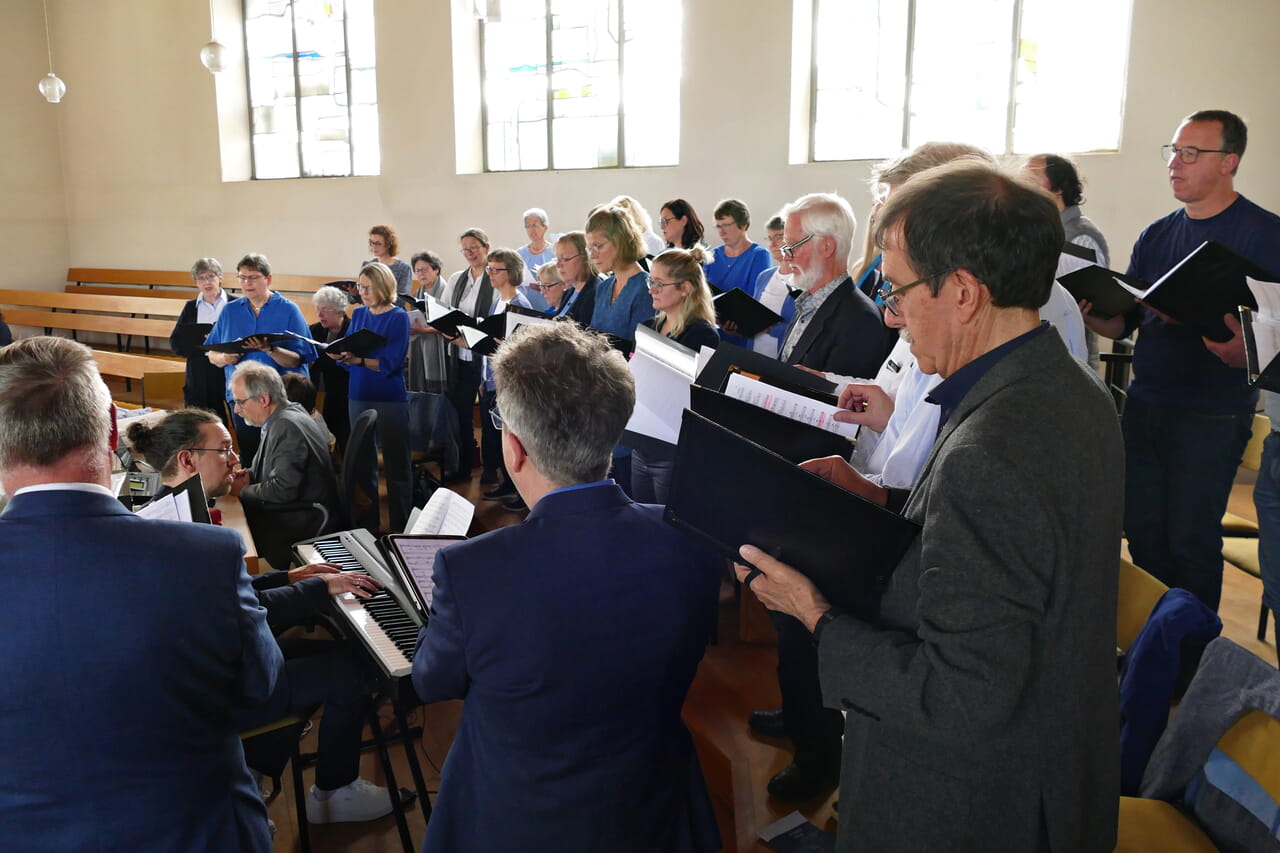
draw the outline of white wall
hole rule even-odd
[[[152,0],[50,0],[56,68],[70,92],[57,108],[44,103],[33,90],[45,64],[39,6],[5,13],[2,89],[14,132],[0,135],[0,191],[13,200],[0,214],[1,287],[60,287],[67,265],[183,269],[201,254],[232,261],[248,250],[265,252],[282,273],[348,275],[364,256],[367,226],[387,221],[400,231],[404,253],[430,246],[457,268],[456,233],[471,224],[487,228],[498,245],[524,242],[519,213],[532,205],[548,208],[554,231],[580,226],[590,206],[625,191],[653,209],[668,197],[686,196],[707,219],[717,199],[734,194],[744,199],[757,215],[756,237],[769,213],[803,192],[836,190],[850,198],[859,214],[869,205],[865,182],[870,163],[788,165],[790,3],[687,0],[680,167],[514,174],[456,174],[450,0],[379,0],[377,11],[383,174],[379,177],[222,183],[213,81],[196,56],[209,34],[205,4]],[[1222,0],[1211,8],[1199,0],[1137,0],[1122,152],[1083,157],[1088,213],[1106,232],[1121,263],[1141,227],[1174,207],[1157,153],[1182,115],[1197,108],[1222,107],[1244,114],[1253,138],[1237,186],[1266,207],[1280,210],[1280,122],[1271,88],[1280,77],[1280,54],[1271,42],[1280,26],[1280,5],[1272,0]],[[664,93],[656,89],[644,121],[664,121]]]

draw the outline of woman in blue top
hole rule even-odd
[[[725,199],[717,205],[714,212],[716,230],[723,244],[713,250],[713,262],[705,268],[707,282],[723,291],[739,288],[751,296],[760,273],[773,265],[769,250],[752,241],[747,234],[750,223],[750,213],[744,202],[736,199]],[[745,348],[751,348],[751,341],[733,334],[734,329],[726,329],[721,332],[724,339]]]
[[[607,276],[599,285],[590,328],[633,342],[636,327],[654,314],[649,293],[649,276],[639,265],[639,260],[645,256],[645,246],[631,219],[620,207],[608,206],[594,210],[585,227],[588,251],[599,271]]]
[[[409,334],[409,320],[406,312],[394,304],[397,292],[395,279],[388,267],[377,261],[363,267],[358,279],[358,290],[363,304],[353,312],[348,335],[366,328],[386,338],[386,342],[367,357],[359,357],[346,353],[330,356],[350,371],[348,402],[350,420],[353,425],[359,414],[368,409],[377,410],[377,439],[381,448],[387,487],[390,527],[393,532],[403,531],[411,508],[411,491],[408,406],[404,373]],[[376,494],[377,474],[375,470],[366,485],[373,487],[369,494]]]

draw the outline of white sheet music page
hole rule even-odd
[[[1280,283],[1267,282],[1248,277],[1246,281],[1259,306],[1252,319],[1252,331],[1256,348],[1259,373],[1268,367],[1280,352]]]
[[[748,377],[734,372],[729,377],[725,390],[726,395],[801,422],[850,438],[857,436],[858,425],[834,420],[833,415],[841,409]]]
[[[192,518],[188,497],[184,494],[175,494],[171,493],[154,500],[136,511],[136,515],[145,518],[191,522]]]
[[[409,534],[422,535],[466,536],[473,518],[475,507],[471,502],[449,489],[439,488],[434,493],[413,523],[404,531]]]

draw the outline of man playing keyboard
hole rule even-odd
[[[277,640],[286,659],[277,685],[262,707],[234,714],[238,730],[251,730],[292,713],[306,712],[323,701],[324,709],[319,728],[316,779],[307,799],[307,816],[310,823],[367,821],[381,817],[393,810],[387,790],[359,777],[360,748],[369,702],[363,658],[347,643],[287,637]],[[161,474],[162,486],[158,499],[198,473],[209,499],[228,493],[237,459],[228,430],[216,415],[200,408],[175,411],[153,424],[134,423],[126,435],[136,454]],[[272,626],[279,627],[304,622],[329,607],[330,596],[351,593],[366,599],[379,584],[364,573],[342,572],[331,564],[317,563],[286,571],[269,572],[253,578],[253,586]],[[250,743],[245,756],[250,767],[263,770],[279,757],[256,753]]]

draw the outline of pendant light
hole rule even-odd
[[[213,0],[209,1],[211,40],[202,47],[199,54],[201,63],[212,73],[216,74],[226,69],[229,60],[227,47],[217,41],[214,20]]]
[[[49,103],[59,103],[66,91],[66,84],[53,73],[51,42],[47,13],[47,0],[44,0],[43,4],[46,33],[46,39],[49,61],[49,73],[38,82],[38,90]]]

